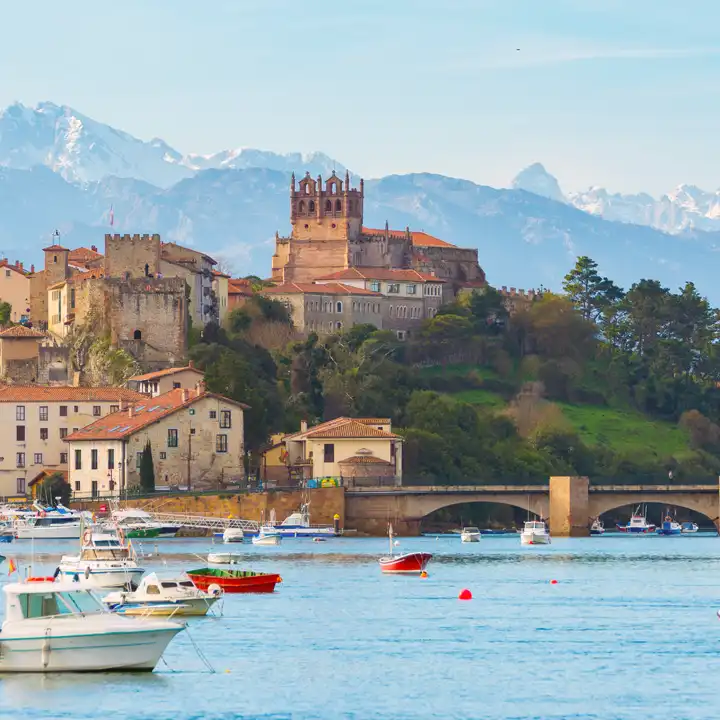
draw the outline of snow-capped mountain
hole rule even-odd
[[[524,190],[558,202],[567,202],[563,194],[557,179],[547,171],[541,163],[534,163],[521,171],[513,180],[511,186],[514,189]]]
[[[43,102],[32,108],[16,103],[0,112],[0,165],[13,169],[29,169],[43,164],[69,181],[83,183],[98,181],[109,176],[138,179],[159,187],[168,187],[200,170],[266,168],[285,172],[301,169],[316,174],[329,175],[333,169],[340,173],[346,168],[321,152],[283,154],[251,149],[226,150],[210,155],[191,154],[184,156],[160,138],[144,141],[95,120],[69,107]]]

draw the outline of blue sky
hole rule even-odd
[[[279,0],[125,0],[111,3],[85,0],[16,2],[3,9],[3,38],[0,47],[0,105],[47,100],[66,105],[143,138],[159,136],[183,152],[211,152],[239,146],[285,151],[321,150],[368,177],[416,171],[438,172],[497,186],[506,185],[521,167],[540,160],[567,191],[598,184],[623,193],[643,190],[658,194],[684,181],[712,190],[720,186],[720,144],[715,140],[720,119],[720,4],[715,0],[431,0],[284,1]]]

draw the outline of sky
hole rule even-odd
[[[720,185],[720,144],[716,140],[720,117],[720,3],[715,0],[379,0],[334,1],[242,0],[127,0],[119,2],[36,0],[30,4],[14,0],[3,7],[3,37],[0,46],[0,107],[18,101],[31,105],[48,99],[146,139],[159,136],[181,152],[210,153],[234,147],[253,147],[281,152],[321,150],[365,177],[423,171],[455,176],[498,187],[507,186],[520,169],[538,160],[559,179],[564,192],[600,185],[619,192],[663,193],[683,182],[714,190]]]

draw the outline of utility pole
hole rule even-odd
[[[191,478],[191,472],[192,450],[192,427],[188,433],[188,442],[187,465],[187,479],[186,483],[188,488],[188,491],[192,491]]]

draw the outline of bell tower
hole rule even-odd
[[[364,183],[361,179],[359,189],[351,189],[349,174],[346,170],[344,182],[334,173],[323,183],[321,176],[313,180],[308,171],[296,186],[295,175],[292,176],[290,192],[290,216],[292,228],[291,238],[299,240],[338,241],[351,241],[361,234],[363,215]]]

